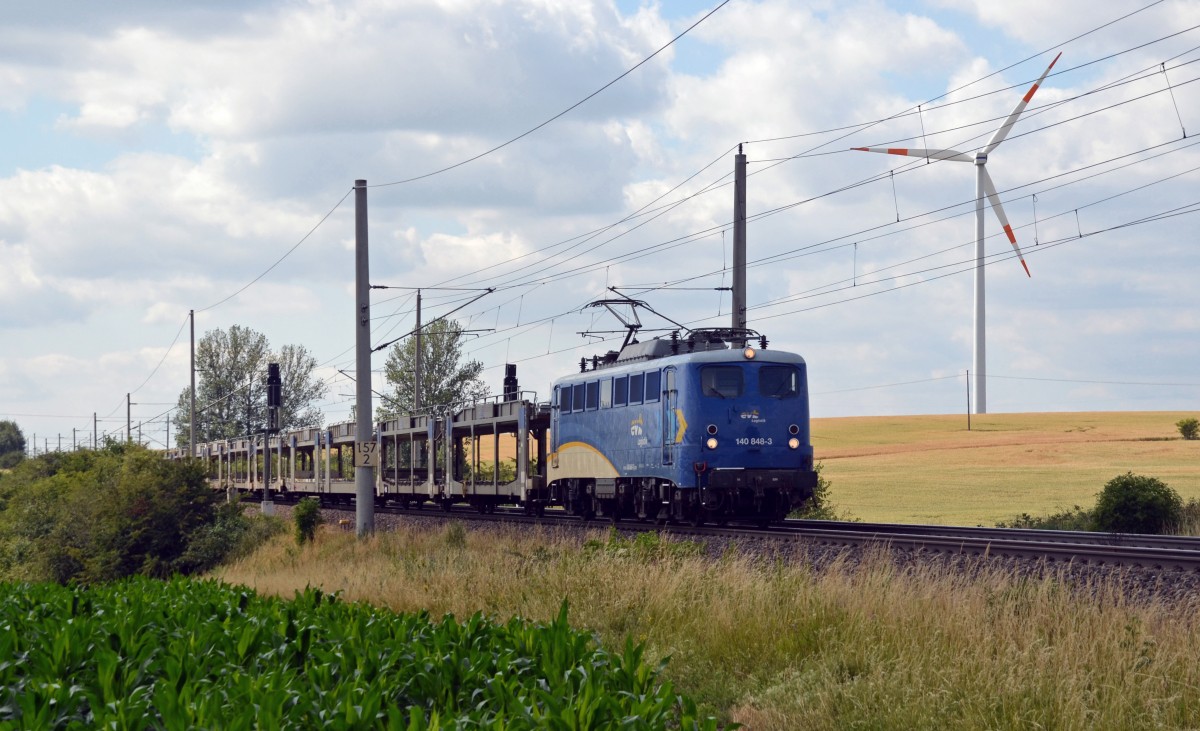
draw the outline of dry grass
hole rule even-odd
[[[1111,587],[1073,588],[1062,579],[1031,580],[990,568],[971,578],[932,568],[903,572],[881,557],[817,572],[801,566],[755,561],[734,554],[716,561],[668,546],[613,544],[601,533],[590,550],[569,535],[511,530],[467,531],[453,525],[441,530],[413,527],[359,541],[345,533],[325,529],[313,544],[299,549],[282,537],[249,559],[220,571],[220,578],[284,596],[309,585],[403,611],[524,617],[548,621],[567,598],[573,625],[592,629],[611,647],[629,636],[647,643],[651,656],[672,658],[666,672],[676,685],[725,719],[741,722],[751,729],[920,728],[1016,728],[1115,729],[1200,726],[1200,636],[1196,609],[1154,604],[1133,606]]]
[[[722,719],[754,729],[1029,728],[1081,729],[1198,728],[1200,718],[1200,600],[1188,606],[1151,602],[1132,603],[1114,586],[1079,587],[1062,575],[1035,580],[986,565],[971,576],[930,566],[903,572],[882,556],[816,571],[806,566],[753,560],[734,554],[713,561],[673,544],[640,546],[617,542],[598,532],[589,548],[572,534],[498,529],[470,531],[454,524],[439,530],[412,525],[362,541],[328,526],[303,549],[280,537],[248,559],[220,570],[219,578],[285,597],[309,585],[398,610],[550,620],[567,599],[572,625],[591,629],[610,647],[629,637],[645,642],[652,657],[671,657],[666,676]],[[963,416],[815,420],[814,441],[838,509],[867,520],[990,524],[1022,512],[1045,514],[1077,503],[1090,506],[1105,480],[1127,471],[1161,477],[1186,498],[1200,497],[1200,443],[1180,440],[1174,426],[1184,413],[999,415],[976,418],[969,433]]]
[[[965,415],[813,419],[812,430],[816,455],[832,483],[831,498],[839,510],[865,521],[976,525],[991,525],[1021,513],[1044,515],[1077,505],[1090,507],[1106,481],[1127,471],[1161,478],[1186,499],[1200,498],[1200,441],[1184,441],[1174,424],[1189,414],[1170,412],[999,414],[972,417],[972,430],[967,432]]]

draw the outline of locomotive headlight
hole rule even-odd
[[[743,352],[745,359],[753,359],[756,355],[756,351],[751,347],[746,347]]]
[[[718,432],[718,427],[714,424],[709,424],[706,430],[709,435],[715,436]]]
[[[711,450],[715,450],[718,445],[718,440],[714,437],[709,437],[705,443],[707,448]]]
[[[793,437],[788,440],[788,444],[789,448],[794,450],[799,448],[800,441],[797,437]]]

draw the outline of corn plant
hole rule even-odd
[[[288,601],[257,596],[248,590],[212,582],[134,580],[85,588],[40,584],[0,584],[0,726],[7,728],[331,728],[424,730],[454,728],[715,728],[715,720],[699,718],[694,705],[660,680],[661,667],[646,663],[641,646],[628,642],[620,653],[605,651],[588,635],[569,628],[565,602],[556,620],[542,625],[515,619],[499,624],[477,614],[460,623],[449,615],[437,621],[425,614],[396,614],[308,589]]]

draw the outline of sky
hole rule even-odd
[[[517,363],[521,388],[546,399],[552,379],[578,370],[579,359],[611,349],[619,322],[589,302],[622,293],[691,328],[730,325],[734,156],[740,143],[748,161],[748,326],[808,361],[813,417],[966,413],[973,337],[975,170],[962,163],[858,152],[856,146],[979,150],[1058,53],[1060,58],[987,166],[1031,273],[1027,277],[991,210],[986,211],[987,412],[1200,411],[1200,83],[1200,3],[1175,0],[921,1],[689,0],[351,0],[92,3],[81,1],[13,5],[0,27],[0,419],[14,419],[40,450],[90,441],[94,416],[99,434],[121,435],[128,407],[147,444],[166,441],[168,412],[189,380],[188,313],[194,309],[196,334],[240,324],[265,334],[273,346],[304,344],[330,388],[321,407],[329,423],[348,419],[354,385],[338,370],[354,368],[354,180],[367,180],[371,284],[393,287],[372,292],[373,345],[412,331],[417,286],[425,321],[453,311],[493,392],[500,393],[505,363]],[[663,334],[670,323],[645,312],[643,339]],[[384,391],[382,351],[374,356],[375,388]]]

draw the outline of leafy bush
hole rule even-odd
[[[284,522],[278,518],[255,513],[247,514],[238,499],[222,503],[215,509],[215,520],[194,533],[179,560],[180,573],[189,574],[205,572],[226,562],[246,557],[270,539],[284,530]]]
[[[817,484],[812,498],[799,510],[793,512],[788,516],[792,518],[820,520],[850,520],[847,515],[839,515],[830,500],[829,493],[831,481],[822,474],[823,464],[818,462],[814,466],[814,470],[817,474]]]
[[[317,528],[323,521],[320,511],[320,502],[316,498],[306,497],[297,504],[292,513],[295,526],[297,544],[301,545],[314,540]]]
[[[1178,421],[1176,425],[1180,433],[1185,440],[1193,440],[1200,439],[1200,420],[1193,418],[1188,418]]]
[[[1065,510],[1046,516],[1032,516],[1027,513],[1023,513],[1009,521],[998,521],[996,526],[1002,528],[1052,530],[1086,531],[1092,529],[1093,517],[1091,511],[1077,505],[1069,510]]]
[[[1186,536],[1200,536],[1200,500],[1194,498],[1187,500],[1183,507],[1179,523],[1173,527],[1176,534]]]
[[[554,622],[533,624],[517,618],[499,625],[477,614],[461,624],[450,615],[436,622],[425,614],[399,615],[363,604],[349,604],[310,588],[290,601],[260,597],[243,588],[179,579],[167,583],[138,579],[88,588],[47,585],[0,585],[0,658],[21,658],[20,662],[0,662],[0,726],[7,728],[366,728],[423,730],[456,728],[565,729],[598,728],[716,728],[715,719],[698,717],[694,704],[659,679],[662,668],[645,662],[642,646],[627,642],[622,652],[606,652],[591,636],[569,628],[565,602]]]
[[[1116,477],[1109,481],[1099,495],[1093,514],[1093,526],[1095,530],[1125,533],[1159,534],[1180,523],[1183,513],[1183,502],[1179,494],[1159,479],[1146,476],[1134,475],[1130,472]]]
[[[160,454],[136,445],[112,442],[99,450],[49,454],[25,460],[10,472],[0,475],[0,579],[92,583],[134,575],[161,577],[203,570],[222,560],[221,543],[211,535],[222,515],[215,507],[215,497],[207,484],[201,463],[165,461]],[[236,530],[227,515],[223,529]],[[232,549],[235,541],[223,544]]]

